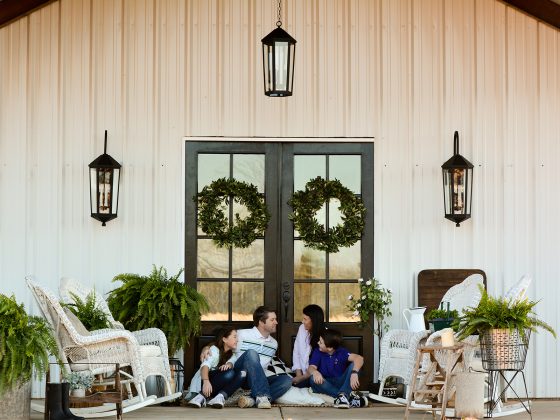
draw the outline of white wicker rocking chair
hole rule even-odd
[[[182,393],[173,393],[171,389],[171,373],[169,364],[167,340],[165,334],[160,329],[153,328],[131,332],[141,346],[158,346],[160,351],[152,352],[158,355],[144,360],[143,367],[143,375],[145,379],[151,376],[161,376],[164,381],[164,387],[165,395],[158,398],[154,403],[157,404],[175,399],[180,397]],[[84,301],[92,291],[95,295],[97,307],[106,313],[109,320],[115,330],[124,330],[124,326],[120,322],[115,320],[103,295],[72,278],[64,277],[60,280],[59,293],[62,299],[66,303],[73,303],[72,295],[75,295]],[[97,331],[92,331],[91,334],[99,334],[108,330],[99,330]]]
[[[368,394],[371,399],[388,403],[398,403],[396,399],[383,396],[383,391],[387,378],[392,376],[401,378],[405,385],[409,386],[415,365],[417,348],[421,340],[427,336],[428,331],[412,332],[407,330],[395,329],[389,331],[383,335],[381,342],[379,374],[380,386],[377,394]]]
[[[123,414],[158,402],[156,396],[150,396],[146,395],[145,378],[145,368],[158,364],[163,367],[163,359],[167,359],[167,354],[162,358],[160,348],[152,345],[140,345],[136,337],[127,330],[104,330],[88,335],[78,332],[76,328],[65,312],[58,300],[53,294],[27,278],[27,283],[43,314],[52,327],[59,351],[58,357],[64,362],[62,368],[64,372],[77,371],[87,371],[93,375],[111,375],[115,373],[115,363],[119,363],[122,368],[129,367],[130,371],[120,371],[129,398],[123,402]],[[87,418],[112,416],[116,415],[116,408],[114,404],[108,404],[101,407],[75,409],[76,414]],[[34,411],[44,412],[44,404],[31,404]],[[135,386],[138,395],[133,398],[131,383]],[[113,382],[107,380],[107,385]]]

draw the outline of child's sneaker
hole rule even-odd
[[[225,399],[223,394],[220,393],[217,395],[209,401],[208,400],[207,404],[209,407],[219,409],[223,408],[225,403]]]
[[[367,407],[368,406],[368,402],[366,397],[362,396],[360,393],[356,392],[353,391],[350,395],[349,404],[350,402],[350,407],[355,408]]]
[[[255,405],[255,401],[252,397],[243,395],[243,396],[240,397],[238,401],[238,407],[241,408],[247,408],[252,407]]]
[[[188,401],[187,405],[191,407],[198,408],[205,407],[206,405],[206,401],[205,397],[201,394],[198,394],[190,400]]]
[[[347,409],[351,407],[347,398],[344,394],[340,394],[339,396],[335,398],[334,403],[334,407],[337,408]]]
[[[256,399],[257,408],[262,409],[271,409],[271,404],[269,398],[266,396],[258,396]]]

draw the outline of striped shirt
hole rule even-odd
[[[229,361],[233,363],[247,350],[253,350],[257,352],[260,358],[261,367],[266,368],[273,356],[275,356],[278,346],[277,340],[270,336],[264,338],[257,328],[256,326],[250,329],[242,329],[237,331],[238,343],[236,351],[233,357]]]

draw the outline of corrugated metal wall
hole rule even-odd
[[[115,273],[149,271],[151,263],[162,264],[174,271],[183,265],[183,136],[350,137],[375,137],[375,274],[396,291],[393,326],[402,326],[400,309],[415,303],[415,275],[423,268],[477,267],[487,271],[490,292],[500,293],[527,272],[536,278],[529,295],[540,300],[539,314],[552,325],[559,326],[558,294],[560,222],[556,214],[559,202],[555,163],[559,160],[560,108],[560,32],[495,0],[284,0],[284,28],[297,39],[294,97],[287,99],[271,99],[263,96],[260,39],[275,27],[275,3],[271,0],[60,0],[0,30],[0,292],[13,292],[28,305],[32,303],[23,281],[26,274],[55,289],[61,276],[74,276],[106,292]],[[452,131],[461,133],[461,152],[475,164],[473,218],[458,228],[443,219],[440,166],[452,153]],[[103,129],[109,129],[109,153],[123,164],[119,218],[103,228],[89,216],[87,164],[102,152]],[[560,396],[558,344],[547,334],[539,334],[533,342],[528,369],[530,394],[541,397]]]

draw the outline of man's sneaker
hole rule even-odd
[[[344,394],[340,394],[339,396],[335,398],[334,403],[334,407],[336,408],[340,408],[347,409],[351,407],[347,398]]]
[[[271,409],[271,404],[269,398],[266,396],[260,396],[256,398],[256,400],[257,408],[262,409]]]
[[[352,392],[350,395],[349,404],[350,402],[350,407],[355,408],[367,407],[368,406],[368,402],[366,397],[362,396],[360,393],[356,392]]]
[[[255,401],[252,397],[243,395],[243,396],[240,397],[238,401],[238,407],[243,408],[247,408],[252,407],[255,405]]]
[[[206,401],[205,397],[201,394],[198,394],[190,400],[188,401],[187,405],[191,407],[198,408],[205,407],[206,405]]]
[[[207,406],[214,408],[219,409],[223,408],[225,403],[225,399],[223,394],[220,393],[217,395],[209,401],[207,402]]]

